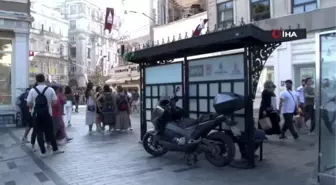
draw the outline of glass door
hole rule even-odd
[[[335,180],[336,168],[335,152],[336,142],[335,132],[336,120],[336,53],[336,31],[320,34],[319,39],[320,43],[319,50],[319,64],[317,68],[317,72],[319,73],[319,96],[317,104],[319,127],[319,167],[320,179],[321,185],[326,184]]]

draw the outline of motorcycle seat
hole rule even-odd
[[[198,120],[190,118],[184,118],[179,122],[178,126],[182,128],[186,128],[196,125],[198,125],[199,121],[198,123]]]

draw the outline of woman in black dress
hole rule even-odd
[[[269,117],[272,125],[272,128],[268,130],[264,130],[267,135],[280,134],[281,131],[280,126],[280,117],[277,109],[276,98],[274,91],[276,87],[272,81],[266,81],[264,84],[264,89],[262,93],[262,98],[259,111],[259,120],[265,118],[265,117]],[[261,128],[259,123],[257,127]]]
[[[102,104],[98,103],[96,105],[96,121],[97,131],[99,132],[103,131],[104,128],[102,124],[103,123],[103,119],[101,109],[103,107],[99,106]],[[96,100],[99,97],[102,91],[102,88],[98,86],[96,88]]]

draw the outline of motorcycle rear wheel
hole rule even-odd
[[[149,132],[148,132],[144,135],[143,140],[143,146],[146,152],[150,154],[155,157],[159,157],[162,156],[168,152],[168,150],[163,146],[158,143],[154,143],[154,147],[152,141],[154,136],[153,133]]]
[[[214,166],[219,167],[223,167],[228,165],[234,160],[236,153],[235,145],[232,139],[226,134],[222,132],[214,132],[210,134],[207,137],[208,140],[217,141],[215,142],[219,144],[214,144],[214,151],[210,152],[205,152],[205,157],[208,161],[208,162]],[[222,155],[226,154],[225,155],[225,156]]]

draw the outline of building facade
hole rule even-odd
[[[14,114],[16,111],[15,105],[16,99],[28,86],[28,61],[29,29],[32,19],[30,15],[30,4],[29,0],[18,0],[12,1],[0,1],[0,114]]]
[[[103,61],[103,72],[105,76],[110,75],[113,66],[117,61],[117,53],[116,55],[117,48],[116,39],[118,38],[120,21],[118,16],[114,15],[114,21],[111,34],[104,30],[105,16],[105,10],[94,4],[94,2],[87,0],[67,0],[65,1],[52,4],[51,6],[62,14],[69,23],[69,30],[68,34],[69,38],[69,57],[71,64],[69,68],[69,85],[76,87],[85,87],[90,75],[93,75],[97,64]]]
[[[120,29],[120,33],[118,43],[118,48],[117,52],[118,56],[118,61],[116,66],[112,69],[112,73],[111,78],[106,82],[109,84],[118,84],[125,88],[135,90],[140,90],[139,81],[140,77],[138,65],[130,63],[124,60],[122,55],[123,51],[130,50],[139,45],[147,44],[149,40],[152,40],[153,36],[153,28],[155,24],[156,20],[154,14],[153,4],[153,0],[146,0],[142,1],[134,0],[124,0],[122,3],[122,11],[126,12],[121,16],[122,22]],[[149,7],[145,9],[140,7]]]
[[[208,0],[154,0],[153,3],[155,14],[156,20],[156,24],[161,25],[167,24],[181,19],[190,17],[191,16],[207,11],[207,4]]]
[[[232,24],[240,24],[241,19],[246,23],[252,22],[262,28],[268,30],[284,28],[282,29],[295,28],[306,28],[308,32],[307,39],[291,42],[283,43],[272,55],[268,60],[265,68],[259,82],[257,93],[257,97],[260,96],[263,83],[267,80],[273,80],[277,86],[276,93],[278,95],[285,88],[283,82],[287,79],[293,79],[295,87],[300,86],[301,79],[308,77],[315,77],[315,60],[316,52],[315,47],[317,43],[315,35],[322,31],[333,29],[336,27],[336,18],[335,14],[336,6],[336,2],[332,0],[293,0],[291,1],[285,0],[208,0],[208,6],[209,28],[210,30],[228,27]],[[258,98],[255,103],[255,107],[259,106]]]
[[[64,19],[60,12],[41,4],[37,3],[31,3],[31,14],[34,19],[30,30],[30,34],[29,47],[30,50],[29,83],[32,84],[35,82],[35,78],[34,78],[37,73],[43,73],[47,77],[49,81],[52,81],[67,85],[69,80],[68,75],[69,62],[68,53],[69,48],[68,35],[69,25],[68,21]]]

